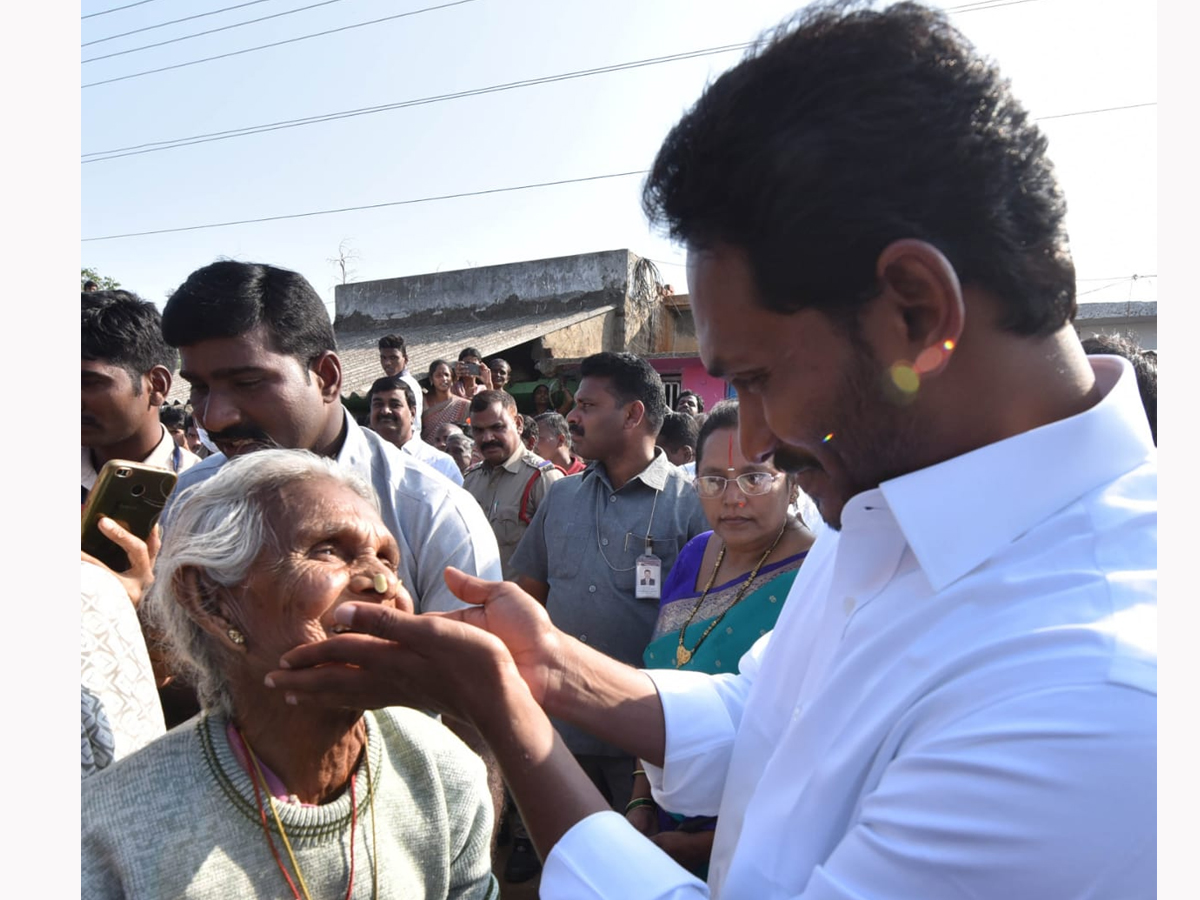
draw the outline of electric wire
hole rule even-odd
[[[229,11],[259,4],[269,0],[248,0],[242,3],[212,11],[196,14],[156,24],[135,29],[86,42],[80,45],[81,49],[89,46],[148,31]]]
[[[365,115],[562,81],[735,51],[749,47],[751,43],[739,43],[586,69],[438,95],[361,108],[346,110],[210,133],[86,153],[82,157],[100,157],[96,159],[82,159],[83,164],[210,142]]]
[[[82,21],[83,20],[142,5],[154,1],[152,0],[137,0],[137,2],[130,3],[125,5],[80,16]]]
[[[283,41],[261,45],[254,47],[202,59],[190,61],[172,66],[164,67],[131,74],[95,82],[87,83],[81,86],[84,88],[140,77],[144,75],[155,74],[165,71],[206,62],[208,62],[269,48],[313,37],[317,37],[346,30],[349,28],[361,27],[366,25],[377,24],[395,18],[403,17],[399,16],[397,17],[387,17],[341,28],[330,30]],[[959,6],[946,8],[945,12],[951,13],[958,12],[969,12],[978,11],[1014,5],[1018,5],[1033,2],[1039,2],[1039,0],[982,0],[982,2],[964,4]],[[160,44],[154,44],[144,47],[112,54],[100,57],[95,57],[83,62],[89,62],[134,52],[141,49],[147,49],[150,47],[162,46],[161,42]],[[171,43],[183,40],[202,34],[214,33],[210,31],[195,34],[182,36],[163,43]],[[220,12],[240,7],[234,6],[213,12]],[[461,2],[472,2],[472,0],[461,0]],[[279,15],[286,15],[291,13],[280,13]],[[177,21],[186,21],[186,19],[174,20]],[[224,29],[216,29],[213,31],[226,30]],[[228,27],[238,27],[236,24]],[[137,32],[129,32],[125,34],[131,34]],[[207,13],[201,15],[208,15],[213,13]],[[149,2],[149,0],[143,0],[143,2]],[[416,12],[422,12],[427,10],[421,10]],[[190,18],[197,18],[200,16],[195,16]],[[140,31],[150,29],[138,29]],[[252,21],[263,21],[261,19]],[[113,37],[124,36],[124,35],[113,36]],[[335,2],[335,0],[330,0],[330,2]],[[247,3],[241,5],[251,5]],[[161,26],[151,26],[152,28]],[[173,23],[163,23],[166,24],[175,24]],[[111,39],[110,37],[103,40]]]
[[[342,0],[320,0],[320,2],[260,17],[185,35],[150,44],[111,53],[82,60],[80,64],[85,64],[171,44],[194,38],[213,34],[244,26],[282,17],[344,1]]]
[[[631,171],[496,188],[363,205],[231,221],[225,222],[83,238],[81,242],[92,242],[207,229],[327,215],[346,212],[385,208],[454,199],[528,190],[647,174],[648,169]]]
[[[372,20],[256,46],[203,58],[83,84],[80,88],[88,88],[182,68],[257,51],[258,50],[281,46],[319,37],[425,13],[476,2],[476,0],[453,0],[446,3]]]

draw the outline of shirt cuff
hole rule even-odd
[[[547,900],[558,898],[608,900],[619,897],[623,900],[701,900],[709,897],[708,886],[679,865],[630,825],[624,817],[611,810],[590,815],[576,824],[555,844],[545,862],[538,895]]]
[[[712,676],[704,673],[664,670],[644,670],[654,683],[664,712],[666,738],[663,768],[642,762],[656,800],[671,811],[688,815],[716,815],[724,787],[736,731],[736,724],[721,692],[721,680],[732,676]]]

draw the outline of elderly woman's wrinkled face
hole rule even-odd
[[[395,540],[368,501],[332,479],[298,481],[282,489],[268,518],[282,552],[268,546],[255,562],[240,598],[239,611],[250,654],[275,669],[281,654],[301,644],[322,640],[342,628],[333,622],[335,608],[348,601],[374,602],[412,612],[412,601],[398,582],[399,551]]]

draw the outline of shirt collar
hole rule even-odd
[[[517,450],[502,464],[502,468],[511,473],[517,473],[521,468],[523,459],[526,449],[523,444],[519,444]]]
[[[640,480],[648,487],[656,491],[662,490],[666,485],[671,472],[675,468],[666,457],[662,449],[656,446],[652,460],[641,472],[631,478],[630,482]],[[604,464],[599,461],[594,461],[583,474],[584,478],[594,476],[600,478],[611,491],[611,484]]]
[[[1087,411],[974,450],[947,461],[882,483],[878,489],[859,494],[848,503],[844,515],[847,525],[877,512],[880,507],[888,508],[934,590],[941,590],[985,562],[1000,549],[1079,497],[1148,461],[1156,461],[1156,454],[1130,363],[1117,357],[1089,356],[1102,399]]]
[[[161,434],[160,439],[153,449],[141,462],[150,465],[173,470],[172,457],[176,446],[173,439],[167,431],[160,423]],[[81,447],[81,484],[90,490],[94,485],[98,477],[98,472],[94,466],[91,448],[87,447]]]
[[[371,471],[372,463],[371,447],[362,429],[343,407],[344,424],[346,429],[346,435],[341,448],[336,457],[337,461],[352,468],[359,468],[360,470]]]

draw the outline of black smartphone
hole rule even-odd
[[[467,362],[464,365],[465,371],[470,375],[478,377],[481,373],[481,369],[479,365],[475,363]]]
[[[103,466],[82,510],[81,523],[81,549],[98,559],[115,572],[123,572],[131,566],[124,550],[99,531],[98,524],[100,516],[107,516],[143,540],[147,540],[177,480],[176,474],[165,469],[124,460],[110,460]]]

